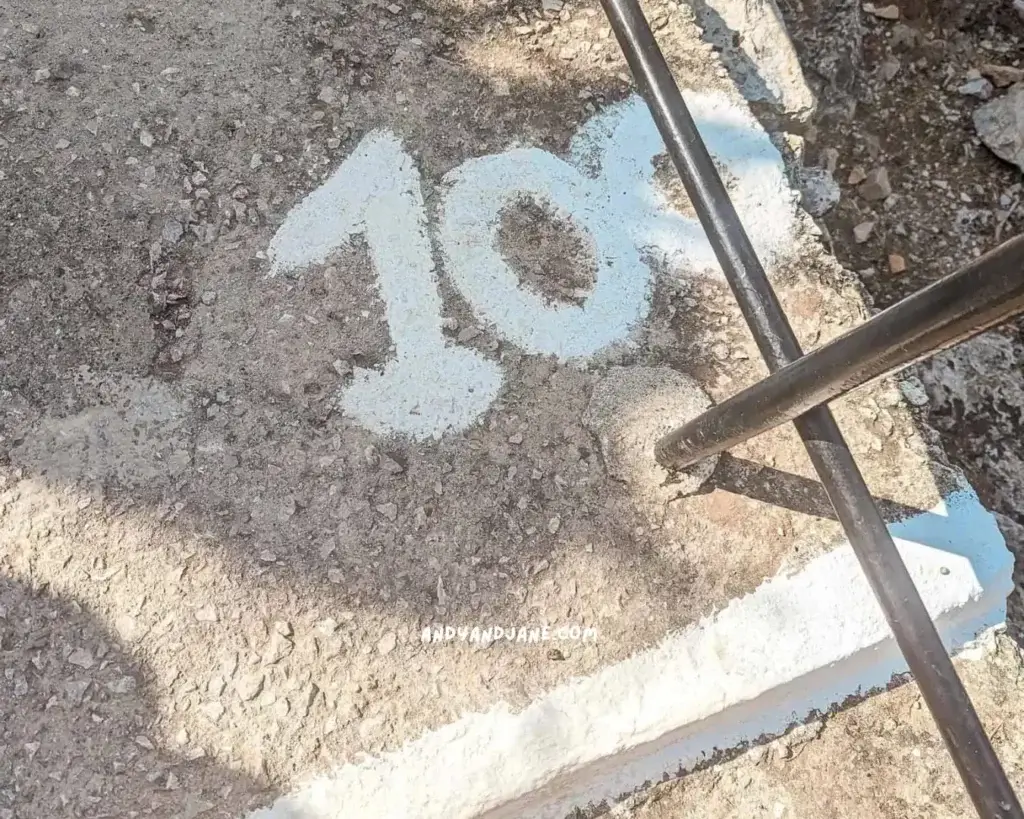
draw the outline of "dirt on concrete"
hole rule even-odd
[[[513,269],[517,271],[524,287],[537,291],[550,302],[562,302],[582,305],[592,290],[595,282],[593,252],[584,242],[571,223],[532,199],[526,198],[507,208],[498,234],[498,248]]]
[[[655,523],[608,468],[583,416],[602,368],[576,368],[522,353],[496,336],[442,279],[446,334],[503,362],[506,391],[470,432],[428,444],[377,438],[339,414],[335,399],[357,368],[381,367],[393,346],[366,246],[356,242],[302,275],[266,279],[266,247],[282,217],[375,128],[391,128],[414,150],[429,202],[441,176],[466,159],[527,142],[561,155],[579,124],[632,89],[597,4],[178,2],[144,6],[16,2],[0,11],[0,553],[1,587],[0,819],[61,816],[237,816],[318,770],[385,749],[500,699],[520,705],[552,685],[626,656],[833,543],[840,533],[792,432],[774,431],[724,457],[715,482]],[[1020,225],[1009,172],[979,148],[960,159],[973,103],[940,84],[901,92],[925,113],[939,100],[955,99],[962,141],[938,140],[932,167],[957,167],[964,190],[912,184],[894,164],[889,181],[922,218],[949,220],[942,230],[891,221],[908,209],[861,202],[849,188],[823,223],[841,262],[858,272],[879,303],[896,296],[948,254],[949,264]],[[1020,511],[1014,381],[1000,369],[1020,352],[1020,337],[1004,333],[949,355],[921,376],[933,392],[932,419],[989,504],[1011,516]],[[658,278],[641,342],[617,363],[680,368],[718,401],[764,373],[734,301],[721,284]],[[946,480],[935,438],[887,383],[836,411],[890,518],[933,506]],[[815,129],[776,138],[791,160],[834,156],[840,180],[857,165],[920,151],[922,138],[880,125],[876,158],[856,109],[831,130],[828,121],[873,64],[870,55],[896,49],[886,21],[861,20],[857,9],[858,50],[832,60],[836,89]],[[776,272],[782,298],[806,347],[827,340],[863,318],[859,283],[823,253],[813,223],[804,219],[795,247]],[[539,208],[505,216],[500,246],[528,285],[556,302],[583,298],[592,276],[588,254],[573,244],[574,265],[543,266],[564,240]],[[551,655],[543,648],[422,647],[419,629],[438,622],[545,623],[595,625],[602,639]],[[648,8],[676,71],[724,94],[737,94],[686,6],[657,3]],[[924,50],[879,95],[947,69]],[[790,8],[797,45],[815,57],[817,23],[808,5],[806,38]],[[1006,218],[957,215],[1006,195]],[[900,251],[912,276],[893,280],[878,265]],[[868,214],[876,224],[865,243],[844,239]]]
[[[609,815],[634,819],[814,819],[829,816],[875,819],[958,819],[975,815],[947,752],[915,685],[908,682],[825,719],[809,722],[772,741],[754,747],[730,760],[651,788],[614,807]],[[1016,789],[1024,783],[1024,709],[1020,708],[1024,663],[1018,644],[1006,636],[989,636],[979,659],[960,659],[956,665]]]

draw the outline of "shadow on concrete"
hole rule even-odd
[[[213,759],[216,748],[205,749],[185,736],[168,736],[175,708],[188,708],[199,695],[182,695],[174,700],[155,696],[156,682],[144,659],[144,646],[128,647],[79,602],[51,593],[44,582],[34,587],[0,576],[0,765],[0,815],[20,819],[52,819],[59,816],[128,818],[143,808],[148,815],[170,819],[233,819],[268,798],[265,782]]]
[[[723,453],[714,474],[702,490],[707,491],[717,488],[775,506],[779,506],[807,515],[832,520],[838,520],[822,485],[817,481]],[[909,506],[891,499],[875,498],[875,502],[886,521],[892,523],[921,515],[939,517],[930,512]]]
[[[2,444],[13,486],[43,478],[54,496],[74,498],[49,512],[46,499],[3,510],[53,525],[54,537],[77,536],[137,513],[140,531],[75,544],[21,540],[18,576],[57,577],[72,558],[137,564],[139,596],[171,600],[178,584],[201,577],[226,603],[214,613],[207,599],[181,596],[177,614],[208,629],[160,649],[180,653],[185,664],[217,645],[212,623],[241,610],[238,654],[304,650],[282,621],[301,611],[304,627],[332,618],[370,622],[354,635],[317,633],[309,653],[328,668],[322,684],[372,753],[392,747],[397,737],[371,733],[378,716],[365,693],[376,690],[392,700],[416,677],[400,662],[370,676],[360,664],[381,653],[385,627],[484,616],[531,622],[542,616],[574,617],[571,601],[536,599],[548,584],[549,561],[578,567],[595,544],[573,530],[578,521],[594,533],[612,609],[631,594],[675,624],[702,613],[688,600],[703,568],[691,559],[666,560],[656,551],[647,521],[631,510],[626,496],[604,509],[575,486],[601,470],[590,436],[577,425],[536,422],[534,441],[514,450],[507,430],[478,428],[459,441],[425,445],[423,464],[408,465],[411,447],[354,431],[332,409],[338,381],[329,364],[351,348],[306,346],[261,368],[257,348],[240,336],[236,369],[216,365],[205,383],[188,372],[205,344],[188,333],[207,291],[267,290],[276,308],[302,283],[253,284],[276,216],[307,191],[374,126],[394,127],[416,150],[424,172],[434,180],[468,157],[505,149],[516,138],[563,152],[577,125],[602,105],[628,95],[618,61],[600,72],[562,69],[552,86],[459,56],[458,41],[480,41],[533,4],[474,4],[462,13],[423,2],[405,10],[426,15],[422,30],[399,27],[386,7],[366,4],[339,17],[333,4],[166,3],[141,25],[116,26],[99,1],[79,4],[80,20],[103,20],[111,29],[87,28],[112,68],[83,76],[100,100],[123,94],[125,107],[110,118],[111,160],[101,144],[78,149],[94,175],[81,183],[49,149],[52,134],[81,132],[80,111],[66,108],[68,79],[34,87],[23,119],[4,122],[5,134],[36,158],[10,167],[1,196],[19,218],[1,224],[3,315],[0,387],[7,426]],[[68,800],[90,806],[94,816],[126,816],[128,793],[152,792],[158,815],[194,819],[198,803],[215,803],[204,815],[235,816],[267,795],[259,778],[169,751],[156,737],[172,713],[149,692],[144,642],[129,652],[87,608],[103,596],[90,576],[89,603],[6,580],[5,661],[4,739],[20,789],[17,819],[42,819]],[[17,454],[46,415],[69,418],[103,405],[116,415],[130,410],[117,390],[86,400],[74,382],[81,367],[156,384],[182,405],[166,416],[141,419],[129,435],[160,442],[143,460],[148,477],[113,478],[126,464],[71,469],[19,463]],[[818,483],[771,468],[725,456],[714,480],[719,489],[824,520],[833,517]],[[59,8],[47,13],[22,3],[25,16],[41,17],[46,34],[26,46],[25,64],[55,64],[83,38]],[[578,410],[587,399],[576,380],[561,380],[546,363],[519,358],[509,365],[553,406]],[[474,464],[467,481],[479,503],[470,514],[434,488],[456,463]],[[216,205],[186,218],[175,210],[185,177],[194,189],[210,177]],[[184,219],[185,239],[154,254],[153,241],[170,215]],[[499,419],[546,409],[510,392],[493,413]],[[451,703],[430,695],[435,724],[476,703]],[[140,144],[135,120],[149,122],[160,140],[154,154]],[[366,463],[371,445],[403,469],[394,473]],[[344,87],[351,98],[343,107],[320,100],[327,85]],[[267,385],[295,376],[303,386],[285,395]],[[898,519],[921,511],[884,501],[885,512]],[[59,453],[71,426],[57,424],[52,451]],[[492,80],[508,75],[509,96],[496,96]],[[181,692],[195,710],[205,703],[199,689]],[[89,651],[90,668],[68,664],[77,650]],[[156,81],[171,54],[181,72]],[[549,679],[540,663],[531,679],[540,687]],[[302,748],[304,765],[319,751],[313,742]],[[433,666],[420,651],[406,665]],[[94,446],[115,453],[104,431]],[[95,178],[113,179],[109,188],[91,190]],[[282,767],[270,779],[281,782],[294,772]],[[144,73],[146,94],[129,91]],[[116,620],[122,600],[103,615]],[[655,614],[636,614],[637,629]],[[427,524],[411,524],[421,508]]]

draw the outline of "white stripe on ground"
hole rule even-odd
[[[465,819],[472,817],[561,819],[575,806],[614,797],[666,772],[692,766],[713,752],[783,730],[815,709],[824,710],[857,692],[884,684],[906,667],[848,543],[787,576],[777,576],[715,614],[671,636],[655,648],[553,690],[516,714],[503,703],[427,734],[392,753],[355,765],[346,765],[249,816],[254,819]],[[953,493],[942,506],[890,527],[927,606],[949,644],[958,646],[1005,617],[1005,598],[1012,589],[1012,560],[994,520],[968,488]]]

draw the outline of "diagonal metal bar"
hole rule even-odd
[[[845,394],[875,378],[897,370],[976,335],[1024,311],[1024,236],[1009,240],[957,272],[908,297],[837,338],[789,364],[663,437],[656,447],[656,458],[667,468],[681,470],[740,443]]]
[[[1024,819],[1024,814],[977,715],[835,421],[827,407],[817,407],[794,421],[812,462],[937,725],[979,815],[985,819]],[[602,0],[602,5],[694,207],[768,367],[773,372],[800,358],[803,353],[738,217],[637,0]]]

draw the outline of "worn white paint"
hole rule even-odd
[[[651,274],[629,232],[628,224],[636,214],[622,210],[599,179],[593,179],[548,152],[534,148],[523,148],[467,161],[444,178],[451,187],[444,199],[440,236],[449,275],[475,311],[507,339],[528,352],[554,355],[564,360],[586,358],[626,338],[648,312]],[[547,304],[540,294],[522,287],[517,275],[495,247],[503,210],[528,194],[550,206],[560,218],[571,221],[590,242],[590,256],[596,260],[595,286],[583,305]]]
[[[469,160],[447,175],[439,236],[450,276],[471,306],[501,334],[528,352],[554,355],[564,360],[584,359],[625,340],[647,316],[652,275],[650,260],[659,257],[680,276],[721,272],[699,221],[676,213],[654,183],[654,159],[665,151],[660,135],[642,99],[635,96],[608,109],[583,126],[572,142],[569,163],[539,149],[523,148]],[[764,261],[769,265],[793,241],[795,206],[780,153],[747,108],[720,94],[683,92],[712,155],[725,171],[734,203]],[[542,201],[588,236],[597,266],[595,288],[582,306],[546,304],[542,297],[521,287],[517,275],[495,247],[502,211],[525,196]]]
[[[418,171],[394,135],[376,131],[365,137],[351,156],[316,190],[291,211],[269,245],[272,274],[321,262],[356,235],[364,235],[371,253],[396,355],[381,372],[359,368],[341,400],[345,411],[373,432],[384,433],[396,432],[422,438],[437,436],[450,429],[461,430],[473,423],[495,399],[503,379],[498,365],[472,350],[448,345],[442,333],[441,301],[435,274]]]
[[[641,97],[633,96],[617,106],[611,106],[588,122],[571,142],[571,159],[577,166],[598,172],[609,195],[615,200],[634,241],[644,252],[665,262],[676,276],[710,275],[722,279],[721,269],[698,219],[676,212],[654,182],[653,160],[665,151],[659,133]],[[794,243],[797,197],[789,186],[782,156],[748,108],[723,94],[685,90],[681,92],[702,136],[728,188],[733,203],[764,265],[770,268]]]
[[[655,648],[553,690],[517,713],[503,704],[431,732],[390,754],[356,765],[345,765],[253,815],[249,819],[471,819],[561,819],[575,806],[614,797],[679,766],[691,766],[715,751],[780,731],[815,708],[823,710],[857,692],[885,684],[906,667],[848,543],[790,575],[776,577],[716,613],[672,636]],[[936,509],[890,527],[901,553],[928,608],[949,645],[957,647],[1004,617],[1006,596],[1012,589],[1012,559],[992,518],[966,486]]]
[[[698,222],[673,211],[654,183],[653,160],[664,148],[644,102],[635,97],[607,109],[580,129],[566,161],[538,148],[515,148],[500,154],[468,160],[445,177],[439,238],[450,276],[475,313],[499,334],[526,351],[581,362],[626,341],[647,317],[653,272],[650,261],[659,257],[675,275],[704,275],[719,270],[713,252]],[[326,182],[291,211],[269,246],[272,274],[320,262],[359,233],[366,235],[395,345],[395,357],[381,373],[360,369],[341,399],[346,412],[372,431],[428,438],[467,428],[484,412],[498,393],[502,378],[498,365],[473,351],[446,344],[441,331],[441,308],[419,178],[413,162],[392,134],[374,131]],[[711,151],[725,170],[735,204],[763,260],[769,265],[792,242],[796,201],[786,182],[782,158],[749,110],[723,95],[686,92],[687,101]],[[547,304],[541,296],[523,287],[495,246],[502,210],[525,195],[545,201],[586,236],[597,264],[596,284],[583,306]]]

